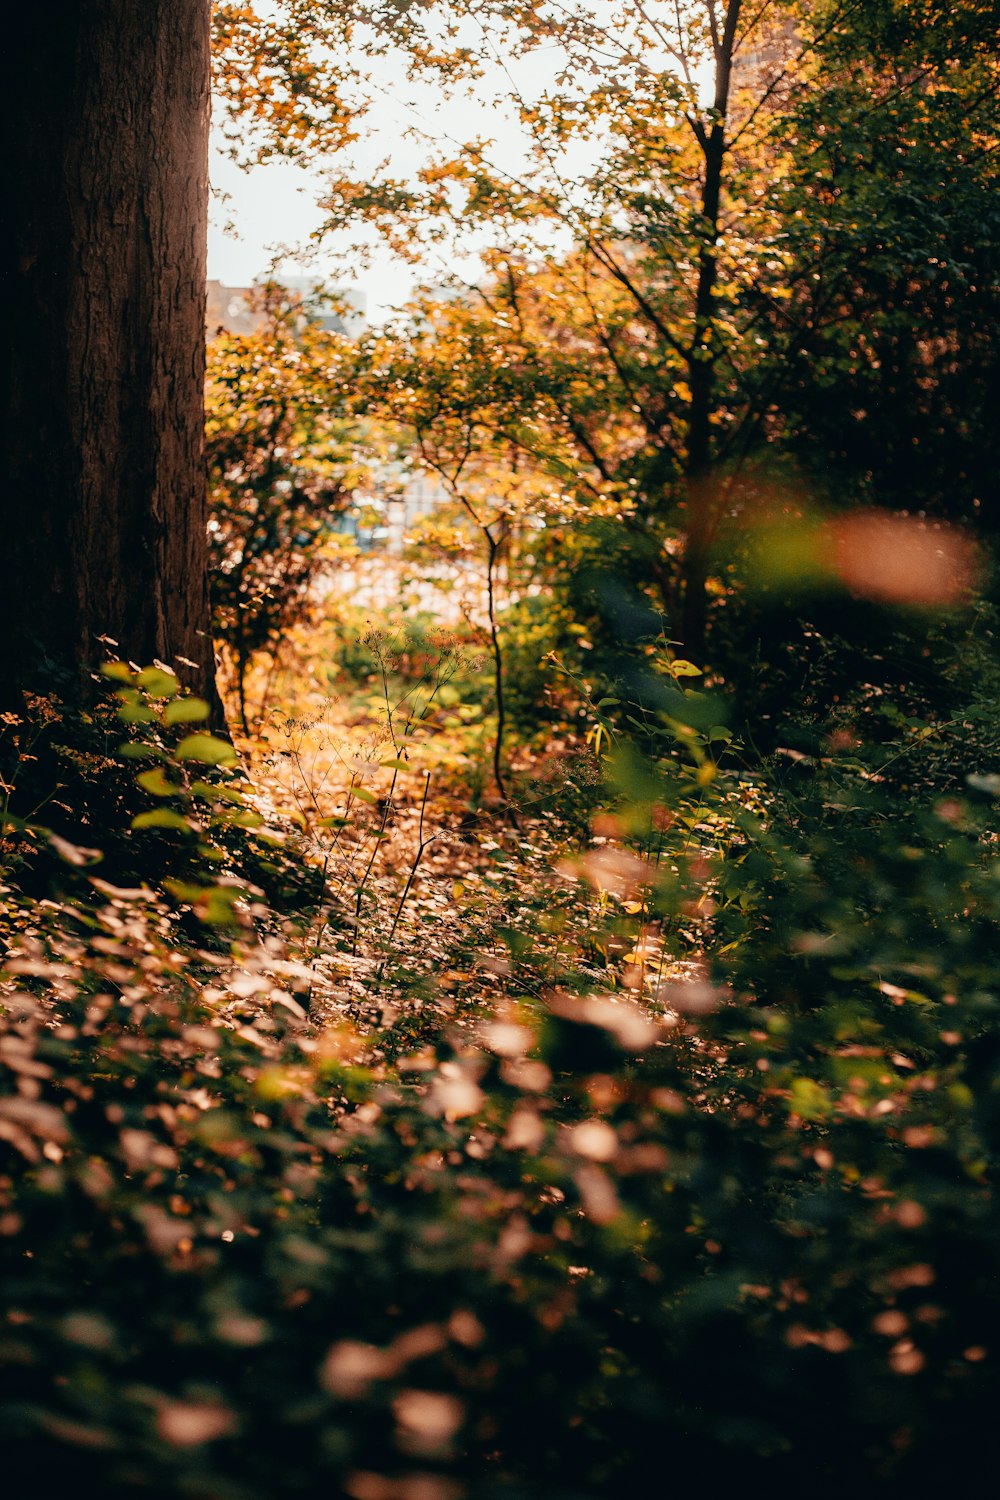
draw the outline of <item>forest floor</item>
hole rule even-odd
[[[585,737],[560,723],[531,740],[509,738],[502,750],[506,796],[501,796],[490,770],[496,724],[489,699],[470,705],[459,699],[451,680],[483,671],[482,660],[442,633],[424,657],[400,624],[367,628],[377,670],[367,676],[341,671],[333,681],[311,631],[293,643],[281,666],[259,671],[250,683],[250,698],[269,702],[237,744],[269,825],[286,828],[324,886],[314,919],[295,939],[299,955],[311,970],[310,1013],[315,1023],[347,1018],[393,1054],[433,1026],[475,1024],[487,995],[490,1005],[541,996],[545,986],[587,983],[645,999],[655,1007],[663,985],[699,970],[694,922],[671,950],[659,929],[642,915],[643,862],[625,849],[619,825],[596,807],[601,767]],[[629,931],[609,941],[606,929],[616,915]]]
[[[967,772],[974,721],[963,722],[954,768],[923,719],[903,718],[897,752],[879,742],[867,764],[856,745],[751,762],[714,718],[715,700],[677,682],[697,670],[666,656],[667,687],[704,729],[564,686],[511,725],[495,781],[493,688],[481,643],[420,626],[376,626],[361,613],[289,638],[281,665],[251,678],[252,732],[232,745],[197,728],[210,712],[159,668],[109,670],[116,696],[96,737],[120,755],[75,753],[86,840],[27,828],[52,877],[47,898],[10,880],[3,891],[10,946],[0,980],[1,1290],[12,1313],[0,1332],[0,1436],[28,1493],[152,1494],[243,1500],[344,1493],[354,1500],[595,1500],[640,1489],[668,1451],[675,1472],[826,1494],[858,1493],[858,1465],[904,1488],[982,1449],[995,1399],[997,1211],[988,1168],[996,1155],[997,777]],[[926,796],[888,783],[884,767],[914,761],[928,777]],[[997,764],[987,738],[975,764]]]

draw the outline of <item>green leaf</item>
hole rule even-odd
[[[156,721],[156,714],[145,705],[137,701],[129,701],[123,703],[118,712],[119,718],[126,723],[151,723]]]
[[[198,886],[170,878],[163,881],[164,887],[179,901],[192,905],[200,921],[210,925],[231,925],[235,922],[234,907],[246,894],[241,888],[230,886]]]
[[[166,706],[163,717],[165,724],[170,725],[181,723],[202,722],[210,716],[210,705],[204,700],[197,697],[176,698]]]
[[[199,778],[192,785],[191,790],[193,795],[205,800],[214,801],[223,800],[232,803],[241,805],[243,800],[242,792],[238,788],[227,785],[214,785]]]
[[[374,805],[377,801],[376,795],[366,788],[358,786],[353,788],[353,796],[359,800],[367,804]]]
[[[136,679],[139,686],[153,698],[168,699],[175,697],[180,692],[180,683],[176,675],[169,671],[159,667],[149,667],[141,670]]]
[[[164,880],[163,885],[176,899],[186,903],[193,903],[201,899],[207,894],[211,887],[206,888],[171,877]]]
[[[150,742],[142,741],[125,741],[118,748],[118,754],[122,757],[128,759],[141,759],[148,758],[162,760],[167,758],[162,748]]]
[[[161,768],[157,767],[139,774],[136,779],[139,786],[154,796],[163,797],[173,796],[184,789],[180,786],[168,780]]]
[[[709,742],[722,741],[726,743],[731,743],[733,737],[731,731],[723,725],[714,725],[707,732],[707,737]]]
[[[182,831],[186,833],[194,831],[190,821],[171,809],[165,808],[159,808],[140,814],[133,819],[131,825],[133,830],[140,830],[152,828],[168,828]]]
[[[260,827],[264,821],[263,817],[253,809],[245,808],[229,810],[225,808],[222,813],[213,818],[212,822],[215,826],[238,827],[253,829]]]
[[[189,760],[211,765],[231,764],[237,760],[236,752],[230,744],[209,734],[203,733],[197,733],[186,736],[178,745],[174,753],[178,760]]]
[[[403,759],[391,759],[380,762],[380,767],[384,768],[388,768],[396,770],[402,770],[409,769],[409,762]]]
[[[135,683],[136,676],[126,663],[118,661],[110,661],[101,665],[100,672],[106,679],[127,683],[131,685]]]
[[[799,1077],[792,1080],[790,1092],[790,1101],[793,1111],[804,1119],[813,1120],[827,1117],[832,1111],[832,1103],[826,1090],[814,1080],[804,1077]]]
[[[608,766],[613,781],[633,808],[647,808],[661,800],[664,792],[664,781],[645,758],[629,745],[617,746],[609,757]]]
[[[669,670],[674,677],[694,677],[703,675],[702,670],[689,661],[682,659],[678,659],[669,664]]]

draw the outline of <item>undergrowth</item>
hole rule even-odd
[[[13,1493],[46,1495],[89,1483],[98,1493],[250,1499],[341,1494],[364,1500],[600,1496],[637,1488],[666,1465],[673,1483],[779,1483],[825,1494],[956,1481],[988,1456],[998,1324],[993,1179],[999,1117],[995,775],[978,760],[955,787],[906,802],[853,743],[817,756],[751,758],[686,663],[663,658],[659,690],[638,700],[573,679],[590,734],[515,761],[514,815],[437,792],[452,746],[442,745],[442,694],[464,662],[448,643],[402,675],[392,641],[374,636],[371,712],[351,724],[329,707],[275,717],[249,758],[205,730],[207,710],[161,669],[108,668],[117,706],[98,712],[101,760],[114,761],[120,823],[78,841],[48,826],[44,806],[5,812],[0,1102],[0,1269],[7,1317],[0,1337],[0,1431]],[[8,731],[31,756],[37,724],[68,742],[84,730],[34,703]],[[928,749],[905,734],[900,744],[917,764]]]

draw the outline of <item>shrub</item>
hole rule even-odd
[[[105,1494],[402,1497],[587,1497],[635,1489],[664,1467],[676,1484],[763,1482],[825,1494],[954,1481],[989,1455],[998,1310],[994,1270],[997,1215],[990,1184],[998,1127],[996,822],[989,779],[907,816],[854,767],[820,768],[779,814],[717,765],[709,739],[688,738],[655,769],[618,754],[619,793],[605,815],[639,842],[579,867],[633,937],[686,915],[705,947],[700,966],[675,964],[635,998],[612,982],[596,995],[592,984],[482,983],[475,1023],[426,1030],[417,1050],[388,1069],[345,1024],[310,1027],[294,992],[309,976],[236,899],[192,904],[229,936],[225,946],[182,939],[174,903],[191,904],[185,886],[122,888],[73,863],[59,902],[29,906],[6,894],[20,938],[8,958],[0,1030],[4,1328],[0,1412],[7,1473],[29,1493],[88,1482]]]

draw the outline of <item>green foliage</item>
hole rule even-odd
[[[446,480],[482,516],[482,495],[500,496],[497,534],[536,579],[568,574],[545,558],[602,520],[616,526],[632,552],[629,581],[670,618],[670,630],[702,661],[707,624],[720,624],[719,597],[739,581],[725,566],[771,502],[778,472],[795,508],[864,503],[905,514],[951,516],[993,535],[996,375],[989,334],[996,321],[996,8],[987,4],[766,4],[533,7],[498,3],[379,11],[375,51],[400,43],[413,72],[452,78],[462,68],[521,126],[524,160],[508,171],[482,140],[441,142],[413,181],[338,179],[329,186],[330,229],[352,218],[413,260],[441,245],[484,252],[478,284],[451,300],[424,298],[409,320],[364,346],[357,365],[363,395],[411,435],[414,462]],[[864,587],[827,539],[814,564],[834,587],[881,598],[870,568]],[[521,60],[542,47],[552,55],[553,87],[532,92],[514,82]],[[723,664],[724,630],[711,656]]]
[[[375,446],[369,433],[349,416],[350,364],[343,339],[316,327],[280,287],[266,286],[259,291],[263,327],[249,335],[221,334],[209,344],[206,443],[210,506],[211,579],[215,632],[231,651],[241,711],[246,721],[245,680],[250,659],[262,649],[276,655],[286,630],[310,612],[310,590],[322,568],[350,549],[336,533],[336,522],[354,502],[355,492],[373,483],[370,466]]]
[[[482,978],[450,1021],[425,1020],[391,1068],[341,1021],[311,1027],[303,1006],[311,971],[230,902],[226,948],[179,938],[171,896],[211,930],[225,893],[207,856],[154,887],[121,888],[81,865],[73,899],[39,906],[6,891],[10,931],[0,1022],[4,1330],[0,1413],[8,1475],[44,1494],[68,1485],[262,1500],[278,1493],[595,1496],[639,1486],[666,1454],[677,1482],[781,1484],[820,1493],[955,1480],[987,1456],[999,1317],[994,1272],[997,1215],[990,1175],[997,1151],[997,819],[987,767],[977,766],[966,796],[904,805],[855,758],[813,768],[777,797],[767,769],[739,770],[722,724],[700,721],[703,692],[689,662],[665,660],[666,707],[616,723],[595,705],[608,755],[603,831],[565,874],[569,927],[548,921],[563,900],[545,879],[505,915],[506,980]],[[202,808],[240,839],[243,801],[226,768],[180,757],[191,720],[166,723],[171,683],[115,669],[123,709],[148,708],[132,742],[154,763],[137,774],[154,811],[176,809],[185,829],[137,827],[131,839],[204,840],[187,822]],[[573,958],[567,939],[606,946],[604,983]]]
[[[997,317],[998,253],[996,7],[979,3],[945,6],[877,2],[829,27],[836,5],[811,6],[821,86],[800,94],[777,129],[789,143],[789,176],[780,191],[796,212],[785,214],[786,250],[796,266],[790,284],[791,304],[761,313],[777,332],[794,319],[799,329],[791,349],[778,340],[758,372],[785,419],[790,450],[806,465],[812,483],[838,498],[867,494],[884,506],[960,517],[993,533],[996,501],[995,425],[988,415],[996,400],[996,371],[987,336]]]

